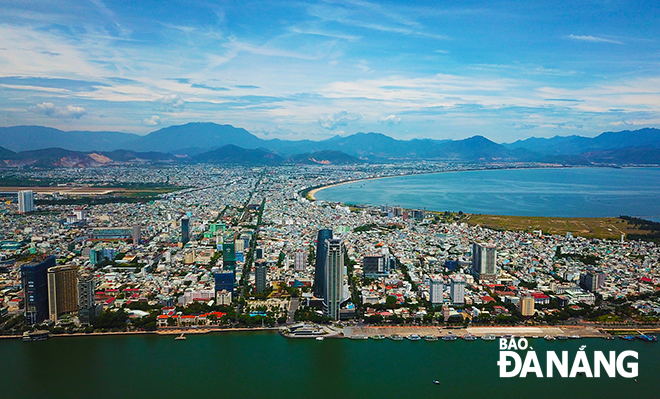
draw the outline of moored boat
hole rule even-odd
[[[323,341],[324,339],[324,337],[320,336],[318,337],[316,337],[315,340],[318,341]]]
[[[401,335],[397,334],[391,334],[389,338],[394,341],[402,341],[404,339]]]
[[[477,339],[478,338],[474,335],[470,334],[466,334],[461,337],[461,338],[466,341],[473,341]]]
[[[621,335],[623,336],[619,336],[619,338],[624,340],[631,341],[635,340],[635,337],[632,335]]]
[[[441,337],[442,340],[447,341],[453,341],[457,339],[457,336],[453,334],[449,334],[451,335],[446,335]]]
[[[41,341],[45,340],[49,338],[49,331],[43,331],[37,330],[39,331],[28,332],[24,332],[23,335],[22,339],[24,342]]]
[[[387,337],[386,336],[381,334],[378,334],[371,336],[371,339],[376,340],[383,340]]]
[[[579,335],[572,335],[567,338],[571,339],[581,339],[583,338]]]
[[[557,339],[554,337],[549,335],[545,335],[547,336],[544,336],[544,339],[548,341],[554,341]]]
[[[412,341],[417,341],[421,340],[421,337],[417,334],[411,334],[406,338]]]
[[[496,339],[496,336],[493,334],[486,334],[481,337],[482,340],[488,341],[492,341]]]
[[[567,340],[568,338],[567,336],[563,335],[559,335],[555,338],[558,340]]]

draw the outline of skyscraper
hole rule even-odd
[[[294,257],[294,271],[304,271],[306,266],[307,259],[307,255],[306,251],[300,249],[295,252]]]
[[[18,191],[18,212],[22,214],[28,213],[34,211],[34,204],[33,191],[31,190]]]
[[[133,226],[132,235],[133,243],[134,245],[138,245],[140,240],[140,227],[139,225],[135,225]]]
[[[430,302],[434,305],[438,305],[443,303],[443,293],[444,283],[442,279],[438,277],[432,277],[430,280]]]
[[[344,264],[344,254],[343,241],[339,239],[327,239],[325,249],[326,253],[324,299],[323,305],[325,315],[335,320],[339,320],[339,309],[343,298]]]
[[[521,297],[518,303],[518,308],[522,315],[526,317],[534,316],[535,300],[531,295],[526,295]]]
[[[48,318],[48,283],[47,274],[48,268],[56,266],[55,256],[50,256],[46,258],[27,264],[21,265],[22,284],[24,292],[25,312],[25,325],[31,325],[37,324]]]
[[[215,288],[216,294],[219,292],[225,291],[233,295],[233,291],[235,282],[235,276],[234,272],[225,272],[223,273],[215,273]]]
[[[454,304],[464,304],[464,294],[465,280],[460,276],[456,276],[451,278],[451,287],[450,291],[451,299]]]
[[[255,262],[255,289],[256,293],[261,293],[265,291],[266,287],[267,264],[267,263],[264,259],[260,259]]]
[[[325,285],[326,281],[325,274],[327,253],[326,244],[326,240],[331,240],[333,236],[332,230],[328,229],[323,229],[318,231],[317,238],[316,261],[315,267],[314,290],[314,295],[318,298],[325,298]]]
[[[492,281],[496,279],[497,275],[497,266],[496,264],[497,260],[496,247],[492,244],[474,243],[472,249],[472,254],[473,258],[472,263],[472,274],[480,280],[487,280]]]
[[[236,267],[236,260],[235,245],[233,237],[225,237],[222,245],[223,255],[223,270],[229,270],[233,271]]]
[[[79,312],[78,297],[77,266],[68,265],[56,266],[48,268],[48,296],[49,320],[56,322],[59,316],[63,314]]]
[[[190,228],[189,224],[190,220],[187,216],[183,217],[180,221],[181,227],[181,241],[184,245],[190,241]]]
[[[370,256],[365,256],[363,259],[363,273],[365,277],[372,278],[376,278],[384,274],[385,270],[385,263],[386,259],[381,255],[374,255]]]
[[[93,274],[86,273],[81,275],[78,284],[79,319],[82,324],[90,324],[93,318],[96,314],[95,291],[97,280]]]

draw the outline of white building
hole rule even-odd
[[[18,191],[18,212],[22,214],[28,213],[34,211],[34,199],[32,190]]]
[[[430,296],[430,302],[434,305],[443,304],[443,293],[444,283],[442,279],[437,277],[431,277],[429,286]]]
[[[451,299],[454,304],[464,304],[465,300],[464,294],[465,280],[461,276],[451,277],[451,290],[450,288]]]

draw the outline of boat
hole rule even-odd
[[[504,334],[502,337],[502,338],[507,339],[511,339],[515,338],[515,335],[511,334]]]
[[[466,341],[472,341],[477,340],[477,337],[474,335],[470,334],[466,334],[461,337],[461,338]]]
[[[539,337],[540,336],[533,335],[532,338],[534,339],[538,339]]]
[[[425,335],[424,338],[425,341],[437,341],[438,339],[438,337],[434,335]]]
[[[631,341],[635,340],[635,337],[632,335],[621,335],[623,336],[619,336],[619,338],[624,340]]]
[[[492,341],[496,339],[496,336],[493,334],[486,334],[481,337],[482,340],[488,341]]]
[[[315,340],[318,341],[323,341],[324,339],[324,337],[320,336],[318,337],[316,337]]]
[[[583,338],[579,335],[572,335],[567,337],[570,339],[581,339]]]
[[[24,332],[22,338],[23,341],[26,342],[41,341],[45,340],[49,338],[49,331],[41,330],[37,330],[39,331],[28,332]]]
[[[657,337],[653,335],[639,334],[641,335],[636,336],[637,339],[648,342],[657,342]]]
[[[186,340],[186,336],[185,338],[184,333],[181,334],[181,335],[175,338],[175,340]]]
[[[433,384],[439,385],[441,383],[437,380],[433,380]]]
[[[447,341],[453,341],[457,339],[457,336],[453,334],[449,334],[451,335],[446,335],[441,337],[442,340]]]
[[[404,339],[401,335],[397,334],[391,334],[389,338],[394,341],[402,341]]]
[[[371,339],[376,340],[383,340],[387,337],[386,336],[381,334],[378,334],[371,336]]]
[[[545,335],[547,336],[544,336],[544,339],[548,341],[554,341],[557,339],[554,337],[549,335]]]
[[[348,337],[353,340],[367,340],[368,338],[367,336],[363,335],[355,335]]]
[[[563,335],[559,335],[555,338],[558,340],[567,340],[568,338],[568,337]]]
[[[417,334],[411,334],[406,338],[412,341],[417,341],[421,340],[421,337]]]

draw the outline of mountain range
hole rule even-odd
[[[592,164],[660,164],[660,129],[648,128],[631,131],[607,132],[593,138],[578,136],[543,138],[530,138],[510,143],[499,144],[478,135],[462,140],[440,140],[426,139],[398,140],[380,133],[358,133],[343,137],[337,136],[321,141],[306,140],[294,141],[276,139],[264,140],[241,128],[213,123],[189,123],[160,129],[144,136],[129,133],[72,131],[68,132],[41,126],[20,126],[0,128],[0,159],[6,166],[93,166],[117,163],[148,163],[201,162],[272,165],[285,163],[332,164],[351,164],[363,162],[393,162],[409,160],[437,160],[463,162],[540,162],[587,165]]]

